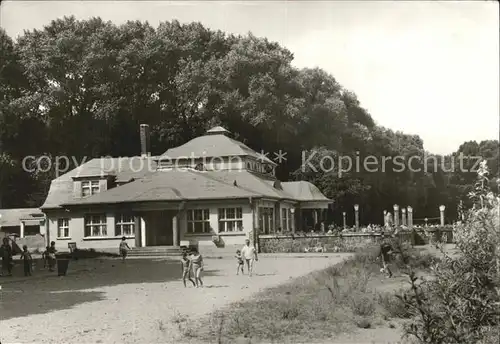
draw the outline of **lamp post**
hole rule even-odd
[[[343,214],[343,228],[346,229],[346,212],[341,213]]]
[[[413,228],[413,210],[411,206],[409,206],[407,207],[408,219],[408,225],[410,229]]]
[[[428,225],[428,218],[426,218],[424,219],[425,223],[425,227],[429,226]]]
[[[394,213],[394,226],[397,227],[399,226],[399,207],[396,203],[393,207]]]
[[[357,204],[354,205],[355,215],[355,225],[357,231],[359,228],[359,205]]]
[[[444,226],[444,221],[445,223],[444,215],[445,207],[446,206],[442,205],[440,207],[439,205],[440,215],[440,222],[441,226]]]

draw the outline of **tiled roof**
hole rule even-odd
[[[307,182],[280,182],[272,177],[244,170],[201,171],[187,170],[157,171],[156,157],[128,157],[124,158],[99,158],[91,160],[52,181],[49,192],[42,209],[60,208],[64,205],[119,203],[147,201],[180,201],[187,200],[262,197],[277,199],[293,200],[305,202],[310,201],[330,202],[315,185]],[[196,138],[179,147],[170,149],[165,153],[169,158],[197,156],[201,157],[218,156],[251,156],[258,159],[259,155],[247,146],[226,136],[226,130],[220,126],[212,129],[204,136]],[[74,178],[83,177],[103,177],[107,175],[114,176],[118,186],[83,199],[75,199],[74,194]],[[272,160],[267,159],[269,163],[276,165]]]
[[[158,158],[161,159],[195,158],[226,157],[249,156],[275,166],[277,164],[265,156],[262,156],[244,144],[229,137],[223,134],[228,131],[221,127],[217,127],[208,131],[206,135],[195,138],[180,146],[168,150]]]
[[[235,181],[238,186],[252,191],[264,197],[283,199],[293,199],[293,196],[285,192],[274,187],[274,183],[276,179],[256,174],[246,170],[224,170],[220,171],[208,171],[204,173],[212,178],[233,184]]]
[[[73,177],[96,176],[100,176],[106,174],[111,174],[116,176],[116,182],[127,181],[133,178],[138,179],[151,174],[156,171],[157,165],[153,158],[131,157],[126,157],[122,158],[99,158],[93,159],[83,164],[71,171],[53,180],[50,187],[47,197],[41,209],[59,208],[61,204],[67,203],[74,200],[73,191]]]
[[[66,205],[89,204],[118,203],[124,203],[146,201],[176,201],[208,199],[246,198],[260,196],[258,193],[212,178],[204,173],[192,170],[174,170],[170,171],[159,171],[142,179],[99,193],[84,199],[77,199],[66,203]]]
[[[325,196],[324,196],[322,192],[313,184],[309,182],[305,181],[296,181],[292,182],[282,182],[281,184],[285,192],[289,194],[295,199],[299,201],[332,201]]]
[[[35,220],[37,219],[36,215],[43,216],[43,214],[39,208],[19,208],[15,209],[0,209],[0,226],[19,226],[22,219],[23,220]]]

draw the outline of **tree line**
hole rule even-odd
[[[234,35],[208,29],[199,23],[181,24],[176,21],[161,23],[156,29],[146,22],[130,21],[120,26],[97,18],[80,21],[71,16],[51,22],[41,30],[26,31],[14,41],[4,31],[0,32],[0,208],[37,207],[43,203],[55,172],[23,171],[22,163],[25,156],[70,156],[81,162],[84,158],[106,156],[131,156],[139,154],[139,123],[150,124],[152,155],[159,154],[204,133],[211,126],[222,125],[233,133],[234,137],[257,151],[286,152],[286,160],[279,165],[276,175],[283,180],[310,180],[336,202],[328,220],[341,223],[342,210],[352,213],[352,206],[359,203],[361,223],[381,223],[383,209],[391,210],[393,204],[412,205],[415,218],[438,216],[438,205],[445,204],[449,221],[455,218],[461,199],[467,207],[467,194],[473,186],[477,174],[470,170],[475,161],[464,159],[464,170],[456,168],[461,156],[481,156],[487,160],[492,175],[498,177],[498,140],[464,142],[453,155],[437,156],[425,151],[421,137],[385,128],[377,124],[352,91],[346,89],[321,68],[299,69],[292,66],[293,54],[277,43],[251,35]],[[347,157],[364,160],[366,156],[395,158],[386,162],[384,170],[351,169],[339,172],[339,165],[315,170],[309,166]],[[411,159],[411,168],[397,169],[396,156],[408,167]],[[305,167],[304,156],[311,158]]]

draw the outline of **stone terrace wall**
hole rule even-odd
[[[305,252],[305,248],[313,248],[319,246],[323,247],[326,252],[353,252],[360,248],[365,247],[380,241],[382,237],[380,234],[364,233],[348,233],[341,235],[334,235],[314,234],[306,237],[302,236],[259,236],[259,249],[261,253],[294,253]]]
[[[380,233],[345,233],[333,235],[322,234],[296,235],[259,235],[259,251],[262,253],[303,253],[307,248],[313,251],[315,247],[321,246],[325,252],[352,252],[374,244],[380,243],[384,236]],[[426,231],[400,231],[398,236],[402,243],[409,243],[413,245],[423,245],[435,242],[440,237],[446,236],[446,243],[453,243],[453,231],[449,228],[433,228]]]

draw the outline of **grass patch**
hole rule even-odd
[[[403,295],[408,291],[406,290],[401,290],[396,293],[389,292],[383,293],[378,293],[378,304],[385,310],[387,317],[392,318],[408,319],[412,317],[413,313],[411,311],[407,306],[402,299]]]
[[[222,343],[232,343],[241,337],[256,342],[276,342],[291,341],[308,342],[312,339],[328,340],[343,332],[349,332],[359,328],[363,329],[372,328],[378,324],[382,324],[391,318],[405,318],[409,315],[400,305],[398,299],[391,295],[378,292],[370,287],[370,281],[381,278],[380,267],[381,263],[378,259],[379,249],[378,245],[356,253],[353,257],[337,265],[293,280],[286,284],[263,291],[250,300],[233,304],[226,309],[216,312],[199,322],[195,331],[199,339],[205,342]],[[410,248],[404,248],[405,254],[396,256],[396,260],[393,264],[394,273],[405,267],[403,259],[409,259],[411,264],[422,269],[429,267],[434,257]]]

